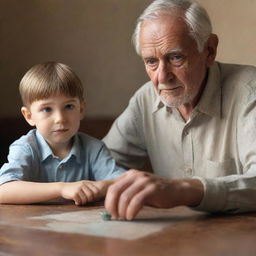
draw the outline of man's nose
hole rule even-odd
[[[169,80],[173,78],[173,75],[172,70],[170,66],[170,64],[166,63],[160,63],[158,70],[158,83],[164,84],[168,82],[169,82]]]

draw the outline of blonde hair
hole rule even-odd
[[[54,95],[62,94],[66,96],[77,97],[82,102],[84,102],[84,89],[80,80],[71,68],[64,64],[51,61],[49,62],[38,64],[29,69],[23,77],[20,82],[19,89],[22,101],[24,106],[30,106],[34,101],[44,99]]]

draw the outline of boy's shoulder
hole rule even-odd
[[[36,129],[33,129],[31,130],[26,134],[22,136],[18,139],[14,141],[11,145],[11,146],[15,146],[19,145],[24,147],[28,147],[29,146],[33,147],[37,145],[36,134]]]
[[[87,134],[82,132],[78,132],[77,135],[81,143],[83,148],[85,149],[86,148],[90,149],[95,148],[100,148],[104,146],[105,146],[104,142],[99,139],[98,139]]]
[[[34,130],[31,130],[26,134],[22,136],[11,144],[9,148],[9,156],[10,156],[14,159],[18,159],[25,156],[27,157],[29,156],[33,156],[33,158],[36,158],[40,156],[40,151],[38,143],[36,136],[36,129],[32,129]]]
[[[99,155],[103,154],[107,154],[108,149],[106,147],[104,142],[87,134],[80,132],[78,132],[76,138],[75,142],[75,146],[74,150],[83,158],[81,159],[94,159],[98,158]]]

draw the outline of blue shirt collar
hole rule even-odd
[[[72,156],[76,156],[75,157],[78,163],[82,163],[81,158],[81,151],[82,153],[79,137],[77,133],[73,138],[74,140],[73,145],[72,147],[69,155],[68,158]]]
[[[45,160],[50,156],[55,157],[50,147],[44,138],[39,132],[40,131],[36,130],[36,137],[41,154],[40,153],[41,159],[39,160],[43,161]],[[74,136],[74,140],[73,145],[69,154],[65,159],[66,160],[70,159],[73,155],[75,157],[78,163],[81,163],[81,153],[79,139],[77,134]]]

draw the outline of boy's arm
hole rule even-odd
[[[60,197],[61,186],[62,186],[61,182],[55,183],[40,183],[36,182],[18,181],[12,181],[5,183],[0,186],[0,203],[2,204],[6,203],[11,204],[27,204],[46,201],[56,198]]]
[[[27,204],[47,201],[50,200],[61,197],[65,199],[69,199],[74,201],[76,205],[80,205],[97,200],[104,198],[106,194],[107,188],[112,184],[114,180],[92,181],[83,180],[76,182],[62,182],[44,183],[21,181],[14,181],[8,182],[0,186],[0,204]]]

